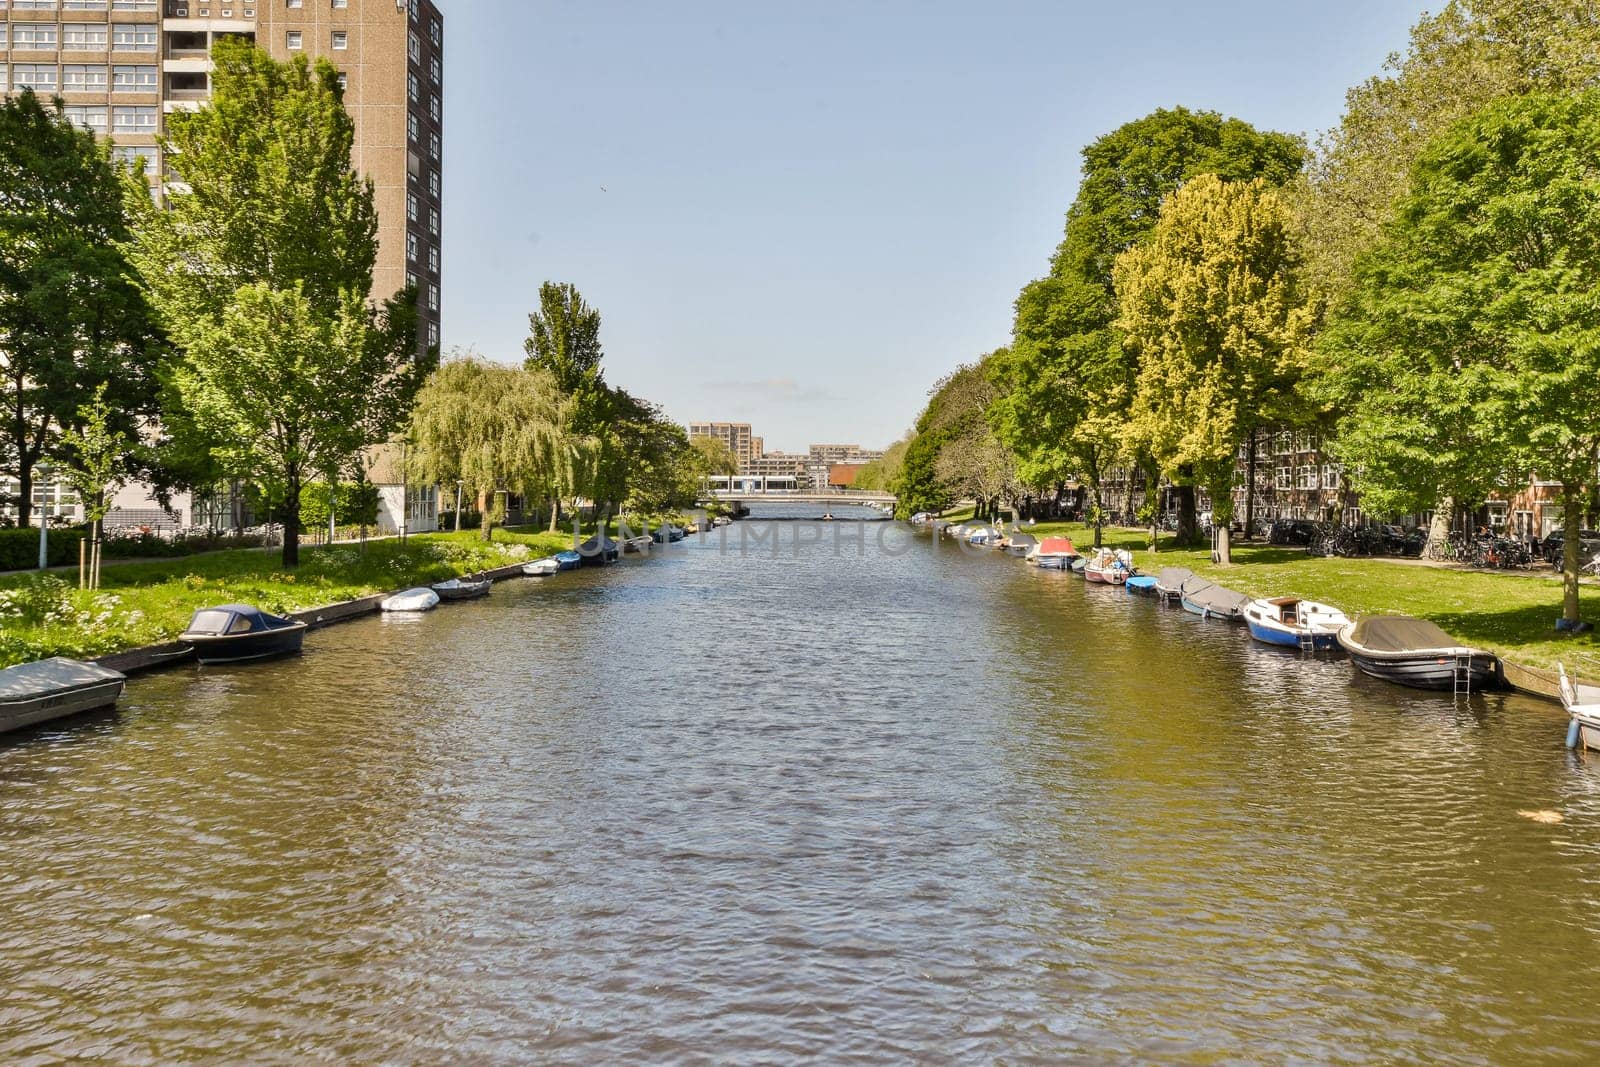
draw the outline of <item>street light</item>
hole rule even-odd
[[[461,512],[463,480],[459,479],[456,482],[456,490],[455,509],[454,516],[455,520],[454,524],[455,528],[454,532],[459,533],[461,529]]]
[[[42,571],[47,569],[48,559],[48,517],[45,501],[48,496],[47,482],[53,473],[53,468],[47,463],[41,463],[35,466],[36,484],[39,488],[41,500],[38,508],[39,532],[38,569]]]

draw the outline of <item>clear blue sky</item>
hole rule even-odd
[[[1076,187],[1082,145],[1161,105],[1217,110],[1268,128],[1311,134],[1336,122],[1348,87],[1375,73],[1424,8],[1420,0],[1168,0],[1123,3],[818,0],[809,3],[442,0],[447,29],[444,341],[502,360],[518,359],[540,281],[571,280],[602,313],[607,380],[660,403],[673,418],[751,421],[771,449],[800,450],[813,441],[885,446],[913,422],[934,379],[1008,340],[1012,301],[1021,285],[1043,272]]]

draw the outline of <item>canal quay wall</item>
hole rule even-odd
[[[194,648],[185,642],[168,642],[109,654],[95,659],[94,663],[128,675],[145,673],[186,664],[194,661]],[[313,608],[289,614],[289,618],[307,623],[308,630],[315,630],[365,617],[379,612],[382,601],[399,589]],[[526,577],[522,562],[459,576],[462,581],[491,580],[497,582],[511,578]]]

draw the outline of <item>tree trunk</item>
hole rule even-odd
[[[298,466],[290,465],[286,473],[283,515],[283,530],[282,565],[288,569],[296,568],[299,564],[300,509],[301,481]]]
[[[1222,566],[1231,566],[1231,516],[1229,521],[1215,526],[1216,534],[1216,547],[1215,554],[1217,563]]]
[[[29,526],[32,513],[32,504],[33,472],[32,465],[24,461],[19,464],[18,478],[19,482],[18,515],[18,528],[25,528]]]
[[[1197,528],[1194,485],[1190,484],[1178,484],[1174,488],[1178,503],[1178,518],[1176,536],[1177,543],[1181,545],[1193,545],[1197,540]],[[1187,479],[1192,477],[1192,468],[1179,468],[1179,476]]]
[[[1576,624],[1580,618],[1579,589],[1579,578],[1581,539],[1579,535],[1582,518],[1581,486],[1563,480],[1562,486],[1564,526],[1563,561],[1563,619],[1570,624]]]
[[[548,532],[553,534],[558,532],[560,513],[560,499],[558,495],[552,501],[551,517]]]
[[[93,542],[90,555],[90,588],[97,591],[101,586],[101,573],[103,554],[103,517],[94,521],[93,528]]]
[[[1091,488],[1092,492],[1092,510],[1094,537],[1094,548],[1099,549],[1103,544],[1103,516],[1102,497],[1100,484],[1097,480]]]
[[[1256,430],[1252,429],[1248,439],[1244,534],[1246,541],[1254,537],[1255,501],[1254,492],[1256,484],[1257,469],[1258,435]]]
[[[1431,520],[1428,536],[1429,542],[1443,542],[1448,540],[1455,506],[1453,497],[1445,497],[1438,502]]]
[[[486,542],[492,542],[492,506],[489,502],[493,497],[485,499],[485,505],[480,512],[480,531],[481,539]]]

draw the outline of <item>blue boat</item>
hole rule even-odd
[[[1124,584],[1127,592],[1132,595],[1153,596],[1156,594],[1157,577],[1145,575],[1135,575],[1128,578]]]
[[[1328,651],[1338,647],[1337,633],[1351,621],[1343,612],[1326,605],[1293,597],[1252,600],[1245,608],[1244,617],[1252,637],[1265,643],[1309,651]]]
[[[576,569],[582,565],[583,557],[576,551],[568,550],[555,553],[552,558],[557,561],[558,569],[565,571]]]

